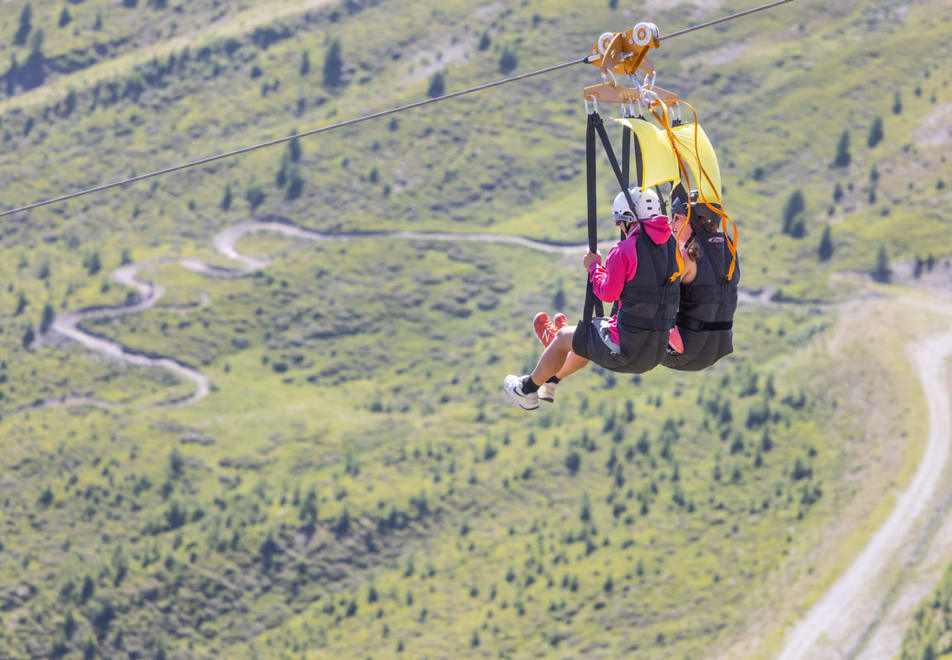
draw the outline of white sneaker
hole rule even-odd
[[[557,383],[551,382],[546,382],[539,387],[538,394],[538,398],[542,401],[551,403],[554,402],[555,392]]]
[[[539,396],[538,392],[527,394],[522,391],[522,377],[510,374],[505,377],[504,384],[504,390],[508,397],[517,403],[525,410],[532,410],[539,407]]]

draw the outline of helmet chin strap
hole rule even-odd
[[[621,228],[627,240],[631,232],[636,225],[641,221],[636,219],[629,222],[619,223],[623,226]]]

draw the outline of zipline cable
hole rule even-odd
[[[773,2],[737,13],[694,26],[667,35],[663,35],[658,39],[661,41],[675,37],[732,20],[764,10],[794,1],[792,0],[778,0]]]
[[[296,134],[260,143],[170,167],[67,194],[21,207],[0,212],[0,217],[75,198],[88,194],[122,186],[154,177],[197,166],[308,136],[330,131],[373,119],[434,103],[550,72],[589,61],[589,57],[552,66],[439,96],[352,119]]]
[[[593,56],[583,58],[502,79],[435,97],[344,121],[334,124],[287,136],[169,167],[33,203],[28,205],[6,210],[0,212],[1,217],[72,199],[79,197],[205,164],[309,136],[327,132],[396,113],[439,102],[502,85],[540,75],[583,63],[589,63]],[[794,0],[778,0],[773,2],[660,37],[660,41],[731,20],[793,1]]]

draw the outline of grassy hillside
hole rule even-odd
[[[919,311],[897,319],[890,304],[873,301],[841,311],[829,303],[867,292],[865,277],[831,279],[832,272],[870,272],[883,244],[897,280],[911,280],[915,260],[942,269],[950,249],[938,212],[951,177],[938,136],[950,101],[938,3],[856,2],[773,10],[669,42],[654,57],[661,86],[680,90],[697,109],[720,154],[728,209],[740,225],[744,288],[775,291],[774,302],[745,305],[737,314],[736,354],[702,375],[657,371],[636,379],[590,368],[559,387],[557,404],[529,415],[505,402],[499,386],[506,373],[528,371],[539,354],[529,326],[535,311],[581,308],[580,257],[473,241],[444,242],[376,236],[314,242],[258,233],[240,240],[238,252],[270,258],[263,268],[239,277],[197,275],[172,260],[197,259],[225,270],[238,266],[212,249],[216,233],[251,218],[273,218],[331,234],[388,230],[520,235],[557,242],[584,242],[583,86],[599,80],[595,68],[584,66],[4,219],[0,251],[0,434],[5,525],[0,532],[0,649],[11,657],[622,657],[764,656],[777,649],[784,627],[827,585],[868,537],[915,465],[924,426],[923,402],[901,351],[914,332],[938,322]],[[8,71],[0,121],[0,197],[7,208],[422,99],[440,74],[448,91],[502,77],[508,57],[523,71],[582,57],[600,33],[648,18],[667,32],[727,12],[725,7],[620,8],[539,0],[513,6],[451,2],[176,3],[87,1],[74,4],[31,2],[31,27],[21,46],[14,43],[25,3],[0,4],[0,44],[20,68],[37,52],[43,84],[31,89]],[[191,387],[166,371],[109,361],[44,331],[52,316],[88,306],[120,306],[136,295],[108,277],[121,264],[147,261],[139,276],[166,289],[157,305],[140,314],[86,324],[88,330],[140,353],[174,357],[211,377],[212,393],[194,406],[170,406]],[[781,233],[785,206],[797,190],[804,198],[801,238]],[[817,247],[824,226],[832,228],[833,257],[819,263]],[[849,135],[849,164],[832,167],[843,131]],[[64,396],[84,396],[101,404],[37,405]],[[336,43],[343,59],[338,76],[324,68]],[[602,164],[601,196],[610,199],[614,189]],[[875,119],[882,119],[882,140],[868,140]]]

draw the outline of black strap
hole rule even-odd
[[[633,131],[626,125],[622,125],[622,161],[621,165],[622,169],[622,173],[623,187],[626,188],[630,187],[630,149],[631,143],[630,136]]]
[[[596,181],[595,128],[596,121],[600,122],[600,117],[594,112],[588,115],[586,138],[586,162],[588,217],[588,236],[589,250],[593,253],[597,252],[597,224]],[[600,316],[604,315],[602,304],[594,293],[593,284],[587,272],[586,277],[586,297],[583,312],[583,318],[586,323],[591,322],[593,315]]]
[[[607,157],[620,187],[621,187],[630,208],[634,210],[635,206],[631,197],[620,167],[609,139],[603,123],[597,113],[593,113],[595,119],[594,123]]]
[[[702,332],[723,331],[732,329],[733,321],[711,322],[704,321],[691,317],[687,316],[679,312],[677,316],[676,322],[679,327],[696,332]]]
[[[627,329],[634,329],[652,331],[661,331],[670,330],[676,323],[676,318],[654,318],[625,315],[624,318],[620,317],[618,323],[620,327]]]

